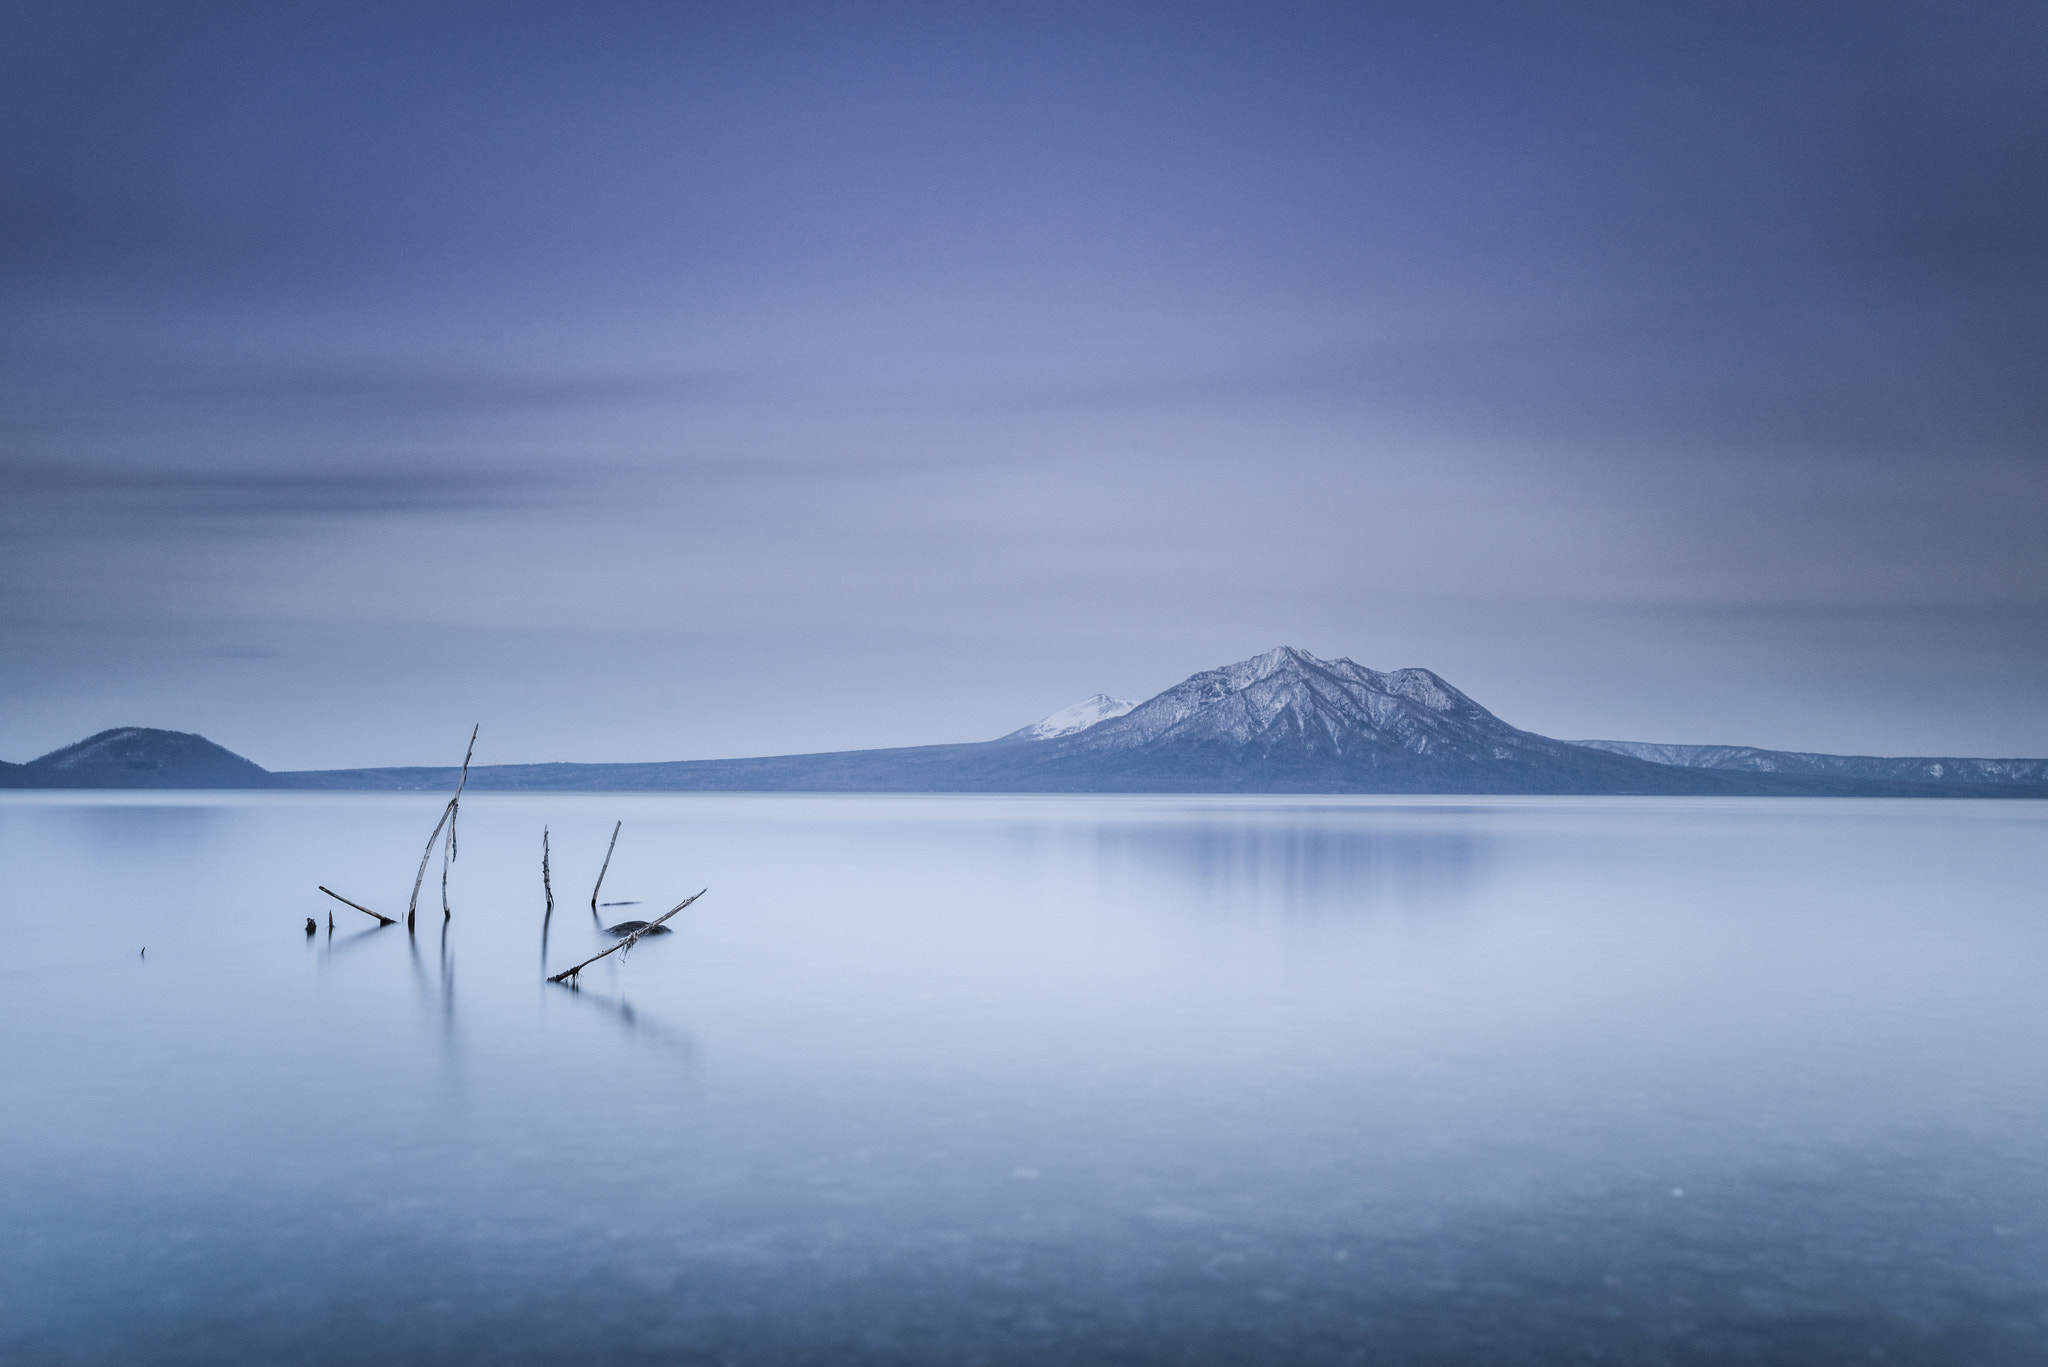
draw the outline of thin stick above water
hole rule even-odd
[[[594,917],[596,916],[599,894],[622,824],[622,820],[616,823],[601,870],[591,896],[590,905]]]
[[[445,826],[448,832],[447,844],[444,850],[444,861],[442,882],[444,921],[450,918],[446,892],[447,863],[454,857],[455,843],[454,820],[458,812],[461,793],[466,784],[467,774],[480,723],[473,730],[463,764],[456,794],[448,803],[427,842],[408,907],[407,924],[409,929],[413,928],[418,897],[435,844]]]
[[[571,968],[546,979],[550,983],[561,983],[575,976],[591,964],[611,954],[628,949],[640,938],[649,933],[668,919],[700,898],[709,889],[705,889],[688,898],[670,910],[612,946]]]
[[[328,888],[323,885],[317,889],[340,902],[373,917],[382,925],[395,924],[395,918],[385,916],[346,898]]]
[[[549,929],[554,905],[550,877],[549,831],[544,825],[543,838],[543,850],[541,868],[545,901],[545,907],[541,943],[541,961],[544,973],[547,956]]]
[[[425,848],[408,908],[407,923],[409,930],[413,925],[418,895],[423,882],[425,870],[430,860],[436,842],[441,836],[442,831],[452,811],[452,803],[444,808],[440,819],[431,833]]]
[[[549,830],[544,826],[543,839],[542,873],[547,917],[551,917],[554,904],[551,887],[549,861]]]
[[[448,836],[441,873],[441,897],[444,913],[444,924],[452,917],[447,888],[449,867],[458,855],[457,825],[460,798],[465,787],[476,736],[481,727],[479,722],[474,727],[463,763],[457,789],[449,804]]]

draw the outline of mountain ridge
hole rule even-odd
[[[720,760],[474,766],[471,789],[619,791],[1350,793],[2048,797],[2048,760],[1900,760],[1624,742],[1566,742],[1511,726],[1429,669],[1383,671],[1285,646],[1198,674],[1138,704],[1099,694],[992,741]],[[194,734],[117,727],[23,765],[0,766],[0,787],[229,787],[392,791],[445,788],[455,781],[452,765],[271,772]]]
[[[1935,756],[1889,757],[1782,751],[1746,746],[1583,740],[1575,744],[1669,765],[1710,770],[1854,778],[1902,782],[1938,783],[2003,783],[2048,784],[2048,759],[1943,757]]]

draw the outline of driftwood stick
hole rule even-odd
[[[395,918],[385,916],[339,895],[323,885],[317,889],[340,902],[373,917],[382,925],[395,924]]]
[[[544,975],[548,956],[549,931],[554,905],[550,877],[549,831],[544,825],[541,869],[545,899],[545,907],[541,939],[541,965]]]
[[[443,828],[453,809],[452,801],[444,810],[427,843],[417,875],[408,909],[407,924],[411,928],[420,889],[423,884],[424,874],[436,842],[441,836]]]
[[[461,769],[457,789],[451,801],[451,812],[449,828],[448,858],[451,862],[458,854],[457,846],[455,817],[459,812],[459,801],[466,784],[468,772],[473,754],[475,741],[480,728],[479,723],[472,726],[473,730]]]
[[[622,824],[622,820],[615,823],[615,828],[602,866],[590,900],[590,904],[594,919],[596,916],[599,891],[605,876]]]
[[[543,837],[542,875],[546,907],[545,916],[551,917],[554,904],[551,887],[549,863],[549,830],[544,826]]]
[[[441,877],[441,897],[444,913],[444,924],[453,917],[449,902],[447,886],[449,867],[460,854],[457,835],[460,798],[465,787],[476,738],[481,726],[479,722],[473,726],[473,732],[466,750],[457,789],[450,802],[447,841],[445,846]]]
[[[413,927],[418,897],[436,840],[440,837],[445,826],[448,832],[448,842],[444,857],[443,884],[444,922],[449,917],[445,889],[447,860],[452,858],[455,841],[454,820],[459,809],[459,798],[464,787],[476,737],[481,723],[474,726],[455,795],[448,803],[427,842],[408,907],[407,923],[409,930]]]
[[[628,949],[642,937],[691,904],[705,893],[706,889],[686,899],[670,910],[612,946],[571,968],[546,979],[549,983],[560,983],[574,977],[591,964],[611,954]]]

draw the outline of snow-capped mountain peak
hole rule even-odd
[[[1428,669],[1412,668],[1381,673],[1346,659],[1324,661],[1297,647],[1280,647],[1258,656],[1198,674],[1072,742],[1095,749],[1151,749],[1163,745],[1194,744],[1267,755],[1320,756],[1407,755],[1497,760],[1528,749],[1558,745],[1507,725]]]
[[[1089,698],[1053,713],[1040,721],[1007,735],[1002,739],[1037,740],[1053,739],[1078,733],[1103,721],[1123,716],[1138,704],[1099,693]]]

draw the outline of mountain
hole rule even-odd
[[[21,765],[10,765],[0,775],[0,785],[11,787],[64,788],[147,788],[214,789],[274,787],[278,781],[262,768],[199,735],[146,728],[110,729]]]
[[[1672,766],[1712,770],[1944,785],[2005,784],[2048,785],[2048,760],[1939,757],[1882,757],[1775,751],[1743,746],[1669,744],[1587,739],[1576,744]]]
[[[469,773],[474,790],[688,791],[1356,793],[2048,797],[2048,760],[1881,759],[1714,747],[1559,741],[1511,726],[1428,669],[1383,672],[1283,646],[1252,659],[1204,672],[1138,705],[1100,694],[995,740],[973,743],[738,759],[611,764],[483,765]],[[448,791],[457,779],[453,766],[269,773],[197,735],[129,728],[107,732],[24,765],[0,765],[0,787],[283,787],[303,789]]]
[[[1000,739],[1007,741],[1055,739],[1082,731],[1103,721],[1124,715],[1134,709],[1139,704],[1098,693],[1089,698],[1052,714],[1038,722],[1010,733]]]
[[[1196,675],[1120,716],[1054,741],[1038,766],[1045,776],[1085,789],[1167,791],[1610,793],[1717,793],[1737,791],[1725,778],[1581,748],[1511,727],[1426,668],[1379,672],[1345,659],[1325,662],[1298,648],[1280,647],[1261,656]]]
[[[1202,792],[1793,795],[2044,795],[2048,785],[1953,786],[1841,776],[1712,771],[1558,741],[1510,726],[1428,669],[1377,672],[1347,660],[1326,661],[1285,646],[1249,660],[1199,674],[1128,711],[1104,694],[991,742],[743,759],[636,764],[479,766],[470,772],[472,789],[1014,792]],[[442,789],[454,784],[454,768],[308,772],[279,776],[294,787]]]

